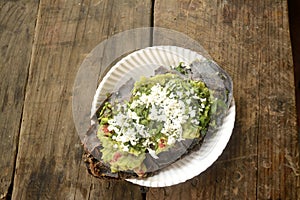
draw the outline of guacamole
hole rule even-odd
[[[153,76],[149,78],[143,77],[135,83],[130,100],[126,102],[106,102],[98,114],[99,125],[100,124],[97,135],[101,142],[102,146],[102,160],[110,166],[112,172],[125,171],[133,171],[137,174],[142,176],[147,171],[147,167],[144,163],[147,152],[151,155],[153,159],[159,159],[160,153],[167,151],[173,147],[176,143],[188,139],[193,139],[203,137],[206,133],[210,117],[211,103],[209,90],[203,82],[184,78],[178,74],[174,73],[167,73]]]

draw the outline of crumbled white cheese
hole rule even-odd
[[[114,140],[121,143],[120,148],[124,151],[129,151],[129,146],[123,144],[130,142],[131,145],[135,146],[141,137],[145,139],[142,145],[148,149],[150,155],[154,158],[158,158],[154,150],[150,149],[152,135],[150,130],[140,123],[140,116],[132,110],[141,106],[146,106],[149,110],[148,119],[155,122],[164,124],[160,132],[167,136],[166,141],[168,145],[171,145],[178,141],[182,140],[183,129],[182,125],[187,122],[190,117],[191,121],[194,125],[199,125],[199,121],[196,117],[199,111],[202,112],[205,105],[206,98],[200,98],[194,94],[192,98],[200,100],[202,102],[200,106],[193,107],[191,104],[192,100],[186,98],[195,93],[196,92],[192,89],[186,92],[181,92],[184,86],[176,83],[171,80],[163,87],[158,83],[151,87],[149,94],[145,94],[138,91],[135,95],[136,99],[131,102],[130,107],[126,104],[117,107],[118,109],[123,111],[115,115],[107,122],[109,123],[108,130],[113,131],[116,135],[112,136],[112,140]],[[185,98],[185,101],[181,100]]]
[[[190,69],[191,68],[190,65],[182,61],[181,64],[182,67],[185,68]]]
[[[133,119],[138,121],[136,122],[138,122],[140,118],[135,112],[130,110],[129,108],[127,112],[128,118]]]
[[[155,151],[150,148],[147,148],[147,149],[149,153],[154,159],[158,159],[159,158],[156,154]]]
[[[202,102],[205,102],[206,100],[206,98],[200,98],[201,103]]]
[[[129,151],[129,147],[128,146],[124,146],[123,149],[124,152],[128,152]]]
[[[195,110],[191,110],[190,113],[190,117],[193,118],[196,116],[196,111]]]
[[[174,144],[176,141],[176,139],[175,138],[171,136],[171,137],[168,138],[167,144],[170,145]]]

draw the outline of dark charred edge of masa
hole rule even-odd
[[[129,178],[138,178],[138,176],[137,175],[133,173],[119,172],[115,173],[116,176],[110,176],[104,173],[106,172],[110,172],[110,168],[94,157],[94,156],[87,152],[84,152],[83,157],[83,159],[86,164],[88,172],[93,176],[97,178],[103,179],[107,179],[122,180]]]
[[[123,180],[131,178],[136,178],[141,179],[149,177],[156,175],[163,169],[169,166],[169,165],[168,165],[164,167],[159,170],[152,172],[147,172],[141,177],[138,176],[135,172],[131,171],[124,172],[122,171],[115,173],[115,176],[110,176],[105,173],[111,173],[110,171],[110,167],[106,165],[102,162],[95,158],[92,154],[85,150],[83,154],[83,159],[86,165],[88,172],[93,176],[100,179],[106,179]],[[199,150],[202,144],[205,137],[203,136],[198,142],[194,142],[187,150],[185,154],[182,155],[182,156],[172,163],[170,165],[174,163],[186,156],[194,152]]]

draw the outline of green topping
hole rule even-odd
[[[174,69],[184,75],[188,74],[189,69],[190,71],[190,66],[185,65],[183,62],[180,62],[178,66],[174,68]]]
[[[169,149],[178,141],[199,138],[205,134],[210,118],[211,103],[209,90],[203,82],[184,79],[177,75],[168,73],[159,75],[149,78],[142,77],[140,81],[136,82],[132,94],[130,101],[122,104],[113,104],[106,102],[99,113],[99,117],[100,127],[97,134],[102,143],[102,158],[104,162],[110,163],[112,172],[123,170],[145,171],[145,166],[142,164],[147,152],[154,158],[158,158],[158,154]],[[183,72],[188,69],[180,63],[176,70]]]

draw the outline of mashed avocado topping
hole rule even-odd
[[[110,164],[112,172],[131,170],[141,174],[147,170],[143,162],[148,152],[154,159],[159,159],[159,153],[166,151],[174,145],[177,141],[181,141],[187,139],[193,139],[201,137],[205,134],[210,118],[211,103],[209,90],[203,82],[186,79],[176,74],[167,73],[154,76],[150,78],[143,77],[135,83],[131,98],[128,102],[106,102],[98,115],[100,124],[97,135],[102,144],[102,157],[103,161]]]

